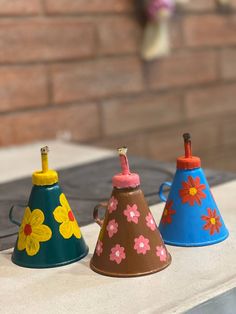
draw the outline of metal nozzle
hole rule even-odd
[[[117,149],[119,153],[119,155],[126,155],[127,153],[128,148],[126,147],[122,147]]]
[[[185,142],[190,142],[191,138],[191,137],[190,133],[184,133],[183,136]]]
[[[41,154],[48,154],[49,150],[49,147],[47,146],[45,146],[41,148]]]

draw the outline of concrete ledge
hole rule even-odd
[[[90,254],[83,260],[74,264],[59,268],[38,270],[21,268],[10,262],[11,250],[0,252],[0,312],[4,313],[80,313],[162,313],[180,313],[198,304],[235,286],[236,282],[236,228],[235,201],[236,181],[213,188],[212,190],[230,233],[229,239],[214,246],[195,248],[168,247],[173,259],[171,266],[161,272],[149,276],[126,279],[112,278],[99,275],[90,270],[89,261],[93,252],[99,231],[99,227],[94,224],[81,228],[90,249]],[[163,203],[150,207],[158,223],[163,207]]]

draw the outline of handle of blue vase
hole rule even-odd
[[[163,183],[162,183],[159,189],[159,192],[158,192],[160,199],[164,202],[168,201],[167,200],[167,199],[163,192],[164,192],[164,189],[167,185],[167,187],[171,187],[172,185],[172,183],[170,182],[165,182]]]
[[[20,222],[16,221],[13,217],[13,213],[14,205],[13,205],[10,210],[9,213],[9,220],[14,224],[18,226],[22,225],[21,224]]]

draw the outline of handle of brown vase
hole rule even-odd
[[[100,204],[96,205],[93,211],[93,217],[95,222],[101,227],[102,227],[104,220],[105,219],[100,219],[98,216],[98,212],[100,208],[102,208],[107,209],[108,203],[106,202],[101,202],[103,203],[98,203]]]

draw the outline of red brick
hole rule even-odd
[[[125,133],[144,130],[166,125],[167,126],[175,122],[182,121],[183,117],[182,112],[182,97],[179,95],[173,95],[170,94],[166,95],[155,95],[141,96],[123,99],[111,100],[103,103],[103,124],[105,135],[112,135],[121,133]]]
[[[165,161],[175,161],[177,157],[178,157],[184,154],[184,151],[182,134],[186,132],[190,133],[192,137],[192,147],[194,155],[198,155],[200,151],[205,151],[214,147],[220,146],[219,145],[220,127],[220,123],[219,119],[213,120],[205,120],[191,121],[179,124],[173,125],[167,128],[158,129],[155,131],[151,132],[146,136],[147,150],[148,156],[151,158],[157,159]],[[202,161],[204,165],[204,160],[202,160]]]
[[[98,52],[102,54],[116,54],[125,53],[136,52],[140,49],[141,29],[139,24],[137,20],[131,17],[119,16],[113,16],[109,17],[103,17],[98,20],[97,21],[98,36],[99,40],[98,47]]]
[[[86,140],[98,137],[99,133],[98,110],[95,104],[89,103],[91,104],[87,104],[76,106],[69,106],[58,108],[48,108],[47,110],[33,111],[21,113],[4,115],[0,116],[0,145],[5,145],[16,144],[38,140],[54,138],[66,134],[71,140]]]
[[[223,50],[222,54],[221,67],[222,77],[225,79],[232,79],[236,78],[236,49],[234,48],[230,49],[227,49]]]
[[[231,118],[230,116],[225,119],[221,121],[222,125],[222,132],[223,144],[229,145],[236,144],[236,136],[235,138],[236,130],[236,122],[235,124],[236,118],[236,111],[235,114],[231,114]]]
[[[78,63],[62,65],[56,65],[51,67],[51,73],[53,85],[53,90],[54,102],[59,103],[78,100],[99,98],[112,96],[117,94],[118,95],[141,91],[143,90],[143,85],[141,67],[139,60],[131,57],[125,57],[121,58],[115,58]]]
[[[189,11],[194,11],[198,12],[211,10],[215,9],[216,5],[215,6],[216,1],[214,0],[190,0],[183,6],[184,10]]]
[[[173,18],[170,23],[170,32],[171,46],[172,50],[174,48],[180,48],[183,44],[182,27],[182,20],[177,18]]]
[[[142,132],[143,133],[137,133],[133,134],[120,135],[112,137],[108,137],[94,141],[90,142],[93,146],[108,148],[114,151],[115,151],[115,149],[121,146],[125,146],[128,147],[128,151],[129,155],[147,156],[146,155],[146,134]]]
[[[199,150],[198,155],[201,156],[202,161],[202,165],[206,170],[206,168],[220,170],[235,172],[236,170],[236,166],[235,159],[231,157],[236,155],[236,145],[232,143],[229,145],[219,145],[216,147],[212,147],[209,149],[206,148],[205,150],[201,152]]]
[[[198,118],[204,116],[214,116],[218,114],[223,115],[230,112],[234,112],[235,110],[236,87],[236,83],[233,84],[219,85],[212,87],[207,87],[200,89],[192,91],[187,92],[186,97],[186,114],[188,118]]]
[[[111,12],[109,13],[118,12],[123,12],[132,11],[134,7],[134,0],[88,0],[45,0],[45,4],[47,12],[52,13],[68,14],[83,13],[92,13]]]
[[[147,64],[145,69],[148,82],[150,88],[155,89],[161,89],[170,87],[181,86],[187,86],[196,84],[200,83],[204,83],[213,81],[218,78],[217,67],[217,55],[213,52],[207,51],[205,52],[193,52],[173,54],[168,58],[157,61],[152,62]]]
[[[137,18],[124,16],[116,16],[104,17],[97,19],[98,20],[93,19],[97,26],[99,43],[97,48],[99,53],[108,55],[109,54],[134,53],[134,52],[139,53],[141,44],[142,36],[143,31],[138,22]],[[173,19],[170,27],[171,35],[171,42],[173,48],[179,48],[182,43],[182,39],[181,24],[179,19]]]
[[[230,5],[234,8],[236,8],[236,0],[231,0],[230,3]]]
[[[48,101],[48,93],[46,72],[43,66],[22,66],[9,67],[5,66],[0,68],[0,111],[13,111],[17,109],[24,108],[42,106],[46,105]]]
[[[94,45],[95,43],[94,37],[95,35],[93,26],[89,23],[81,21],[78,19],[59,19],[29,18],[31,19],[17,20],[10,19],[0,21],[0,40],[1,44],[0,55],[0,62],[25,62],[41,60],[71,59],[90,56],[94,55],[95,49]]]
[[[11,16],[18,15],[33,15],[37,14],[41,12],[41,1],[39,0],[0,0],[0,15],[9,15],[7,16],[13,15]]]
[[[203,15],[201,16],[189,16],[185,18],[184,23],[184,32],[185,36],[186,44],[190,46],[223,46],[231,44],[232,45],[236,43],[236,31],[235,33],[236,25],[236,15]]]

